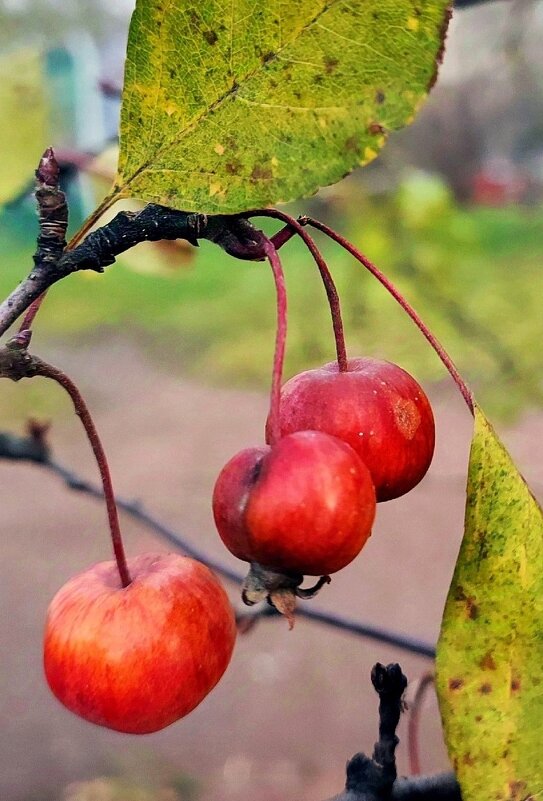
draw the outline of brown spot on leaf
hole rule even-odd
[[[373,135],[386,134],[386,129],[380,123],[374,122],[369,125],[367,130],[369,134]]]
[[[273,51],[269,51],[267,52],[261,56],[261,61],[264,65],[270,61],[274,58],[275,54]]]
[[[479,664],[483,670],[496,670],[496,665],[493,658],[492,654],[489,650],[484,656],[481,660]]]
[[[233,160],[226,163],[225,168],[226,172],[231,175],[237,175],[241,172],[242,166],[241,161]]]
[[[452,16],[452,2],[446,10],[439,32],[439,37],[441,41],[441,44],[436,57],[434,70],[428,85],[428,92],[432,89],[437,79],[439,68],[442,62],[445,49],[445,41],[450,20]]]
[[[458,690],[462,688],[464,684],[464,681],[460,678],[452,678],[454,679],[450,679],[448,685],[450,690]]]
[[[338,59],[333,58],[329,56],[325,56],[323,60],[326,73],[330,75],[335,71],[339,63]]]
[[[205,30],[207,31],[203,31],[203,36],[206,42],[211,46],[215,45],[218,40],[218,36],[216,32],[212,30]]]
[[[462,760],[463,764],[470,766],[474,765],[475,761],[471,755],[471,754],[468,753],[463,756]]]
[[[356,136],[351,136],[346,141],[344,146],[346,151],[358,153],[359,151],[359,144],[358,140]]]
[[[474,719],[476,723],[477,722],[478,723],[482,721],[482,716],[480,715],[476,715]]]
[[[517,677],[513,677],[511,681],[511,690],[512,692],[516,692],[520,690],[521,686],[521,682],[519,678]]]
[[[273,176],[272,170],[268,166],[260,164],[254,166],[250,176],[254,180],[264,180],[271,179]]]
[[[521,780],[515,781],[509,781],[510,797],[510,801],[525,801],[524,792],[527,786],[526,782]]]
[[[199,29],[201,25],[201,21],[198,15],[193,11],[192,10],[189,14],[189,18],[195,28]]]
[[[490,683],[486,682],[480,686],[479,691],[480,693],[484,695],[489,694],[492,692],[492,686]]]
[[[470,597],[466,599],[466,608],[469,619],[474,620],[478,618],[479,614],[479,608],[474,599]]]
[[[393,413],[396,426],[405,439],[412,440],[416,433],[420,425],[421,419],[420,413],[415,403],[411,400],[398,397],[393,402]]]

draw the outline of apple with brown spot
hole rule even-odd
[[[428,470],[434,452],[435,428],[432,410],[427,396],[414,378],[400,367],[390,362],[368,358],[354,358],[347,361],[347,370],[340,372],[337,361],[296,375],[282,386],[280,409],[280,429],[283,436],[307,429],[325,432],[349,444],[368,467],[374,483],[378,502],[400,497],[417,485]]]

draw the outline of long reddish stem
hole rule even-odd
[[[304,225],[310,225],[324,233],[344,248],[371,273],[389,292],[406,312],[428,341],[452,377],[472,414],[474,413],[474,402],[472,393],[457,369],[453,361],[441,344],[425,324],[415,310],[386,276],[365,256],[346,239],[324,224],[309,217],[300,218]]]
[[[286,223],[291,232],[286,229],[278,232],[272,239],[277,249],[286,243],[294,233],[298,234],[310,252],[318,267],[328,299],[331,314],[334,333],[339,371],[344,373],[348,368],[345,341],[339,296],[333,279],[325,260],[311,237],[298,221],[289,215],[276,209],[258,210],[258,216],[265,216],[280,220]]]
[[[276,249],[273,243],[267,239],[264,243],[264,250],[272,269],[276,290],[277,322],[270,397],[269,428],[269,443],[272,445],[280,439],[281,435],[280,412],[280,398],[287,329],[287,297],[283,269]]]
[[[32,361],[35,374],[54,380],[66,390],[72,400],[76,413],[80,418],[95,456],[101,477],[109,524],[114,554],[117,564],[122,587],[126,587],[131,583],[120,528],[118,515],[110,472],[106,455],[91,415],[83,398],[75,384],[60,369],[48,364],[34,355]]]
[[[409,705],[408,734],[408,751],[410,770],[411,775],[419,775],[421,772],[420,749],[420,717],[421,709],[428,687],[434,683],[434,672],[428,672],[423,675],[419,681],[413,701]]]
[[[30,331],[35,318],[47,294],[48,289],[37,298],[32,303],[28,308],[26,313],[20,326],[18,332],[21,333],[25,331]]]

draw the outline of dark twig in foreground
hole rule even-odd
[[[86,494],[96,499],[103,500],[103,493],[100,487],[90,482],[58,463],[52,456],[41,435],[35,436],[41,429],[34,425],[33,430],[25,437],[0,432],[0,458],[23,461],[28,461],[38,464],[59,476],[70,489]],[[317,608],[299,605],[297,609],[297,617],[324,624],[336,629],[399,648],[408,652],[432,659],[435,655],[435,648],[428,643],[376,626],[358,621]],[[176,548],[207,565],[218,574],[235,584],[242,584],[244,576],[195,547],[172,528],[146,510],[138,501],[116,497],[117,507],[138,522],[147,526]],[[279,614],[271,607],[264,606],[261,612],[241,613],[240,618],[248,628],[260,619],[272,617],[279,620]]]
[[[372,670],[371,678],[373,686],[379,696],[379,738],[374,747],[373,755],[371,759],[363,753],[358,753],[347,763],[345,791],[329,801],[461,801],[461,797],[459,787],[453,774],[441,774],[431,777],[422,777],[397,779],[395,751],[399,741],[396,731],[403,705],[402,697],[407,685],[407,680],[398,664],[391,664],[385,667],[378,662]]]
[[[377,662],[372,671],[371,678],[373,686],[379,697],[379,739],[374,747],[373,760],[382,767],[382,779],[386,784],[391,786],[397,778],[395,755],[396,748],[399,742],[396,732],[403,706],[402,696],[407,686],[407,681],[398,664],[393,664],[386,667]]]

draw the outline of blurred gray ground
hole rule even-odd
[[[104,509],[97,503],[64,489],[57,479],[37,467],[0,463],[3,530],[1,548],[2,615],[0,621],[0,798],[4,801],[58,801],[67,782],[116,773],[135,779],[157,775],[195,779],[202,795],[184,797],[218,801],[270,801],[319,801],[342,788],[344,761],[358,749],[371,749],[376,735],[376,703],[368,678],[373,662],[399,661],[413,680],[429,667],[428,661],[300,619],[292,633],[282,621],[266,622],[238,641],[231,667],[211,696],[186,719],[157,734],[139,738],[120,735],[88,724],[65,711],[50,694],[41,671],[42,626],[47,605],[55,591],[74,573],[110,556]],[[134,347],[119,343],[77,350],[42,348],[43,355],[63,367],[79,382],[91,405],[110,457],[117,492],[146,500],[147,506],[206,550],[233,565],[237,562],[225,552],[211,523],[210,496],[216,473],[239,448],[260,442],[268,402],[263,395],[207,388],[154,370]],[[320,596],[318,605],[432,641],[437,637],[441,612],[462,532],[464,483],[471,428],[469,415],[448,382],[433,393],[438,431],[437,453],[429,476],[409,496],[380,506],[373,536],[356,562],[338,574]],[[543,438],[543,413],[526,417],[515,429],[501,433],[530,483],[539,494],[543,481],[540,451],[532,446]],[[95,476],[86,441],[65,399],[59,396],[58,420],[52,435],[57,458],[89,477]],[[431,695],[424,706],[422,729],[423,768],[426,772],[447,768],[435,701]],[[125,519],[124,528],[128,553],[168,547],[140,527]],[[401,731],[400,769],[407,772],[404,720]]]

